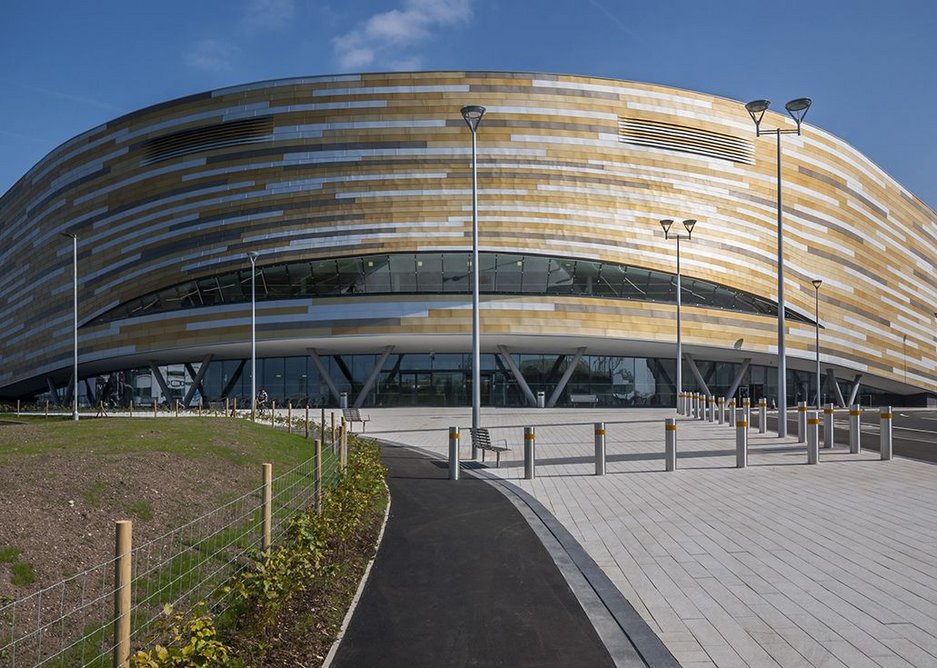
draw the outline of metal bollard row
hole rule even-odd
[[[524,427],[524,461],[525,479],[530,480],[535,479],[536,475],[536,442],[535,427]]]
[[[743,404],[744,418],[747,424],[750,430],[752,424],[751,417],[751,403],[749,398],[745,397],[743,400]]]
[[[460,427],[449,427],[449,480],[459,480],[460,476],[459,457],[459,451]]]
[[[746,468],[748,463],[748,422],[743,418],[735,421],[736,428],[736,468]]]
[[[823,411],[823,448],[832,448],[834,444],[834,407],[832,403],[825,404]]]

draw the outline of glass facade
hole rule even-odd
[[[471,294],[471,254],[466,252],[387,254],[258,266],[255,284],[257,301],[361,295],[434,294]],[[480,253],[479,286],[482,294],[582,296],[625,300],[676,303],[676,275],[638,267],[598,261],[503,253]],[[193,308],[251,301],[251,276],[249,268],[189,281],[156,291],[117,306],[91,321],[90,325],[137,316]],[[682,304],[766,315],[777,316],[777,304],[756,295],[710,282],[682,277]],[[805,315],[786,309],[786,317],[792,320],[813,323]]]
[[[582,355],[555,406],[560,407],[664,407],[675,406],[675,359],[658,358]],[[362,405],[366,407],[436,406],[470,406],[471,397],[471,354],[390,354]],[[148,367],[100,375],[79,385],[81,405],[126,405],[149,406],[155,400],[164,406],[183,400],[201,363],[177,364],[159,367],[170,395],[165,394]],[[257,359],[258,389],[265,388],[270,399],[282,407],[291,401],[294,407],[338,407],[338,403],[310,357],[275,357]],[[240,406],[250,402],[250,360],[219,360],[211,362],[203,380],[204,392],[193,392],[191,405],[237,399]],[[481,354],[481,400],[484,407],[522,407],[530,404],[501,355]],[[548,401],[574,356],[570,355],[542,354],[512,354],[512,358],[534,395],[541,390]],[[338,392],[347,392],[351,404],[364,387],[380,355],[329,355],[321,358]],[[771,406],[777,405],[777,369],[753,365],[746,371],[735,397],[750,397],[755,404],[763,395]],[[697,360],[697,366],[709,389],[715,396],[725,396],[739,368],[735,363]],[[813,371],[788,370],[788,405],[804,400],[813,403],[817,379]],[[896,403],[893,396],[864,385],[857,400],[865,406]],[[702,391],[686,363],[683,372],[686,391]],[[832,388],[824,387],[823,402],[837,402]],[[839,382],[844,398],[849,396],[849,383]],[[56,401],[48,391],[36,399]]]

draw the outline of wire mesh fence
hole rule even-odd
[[[166,603],[183,609],[204,601],[215,614],[223,611],[228,602],[223,586],[236,574],[249,567],[263,545],[265,486],[260,486],[199,517],[156,538],[131,548],[130,645],[135,649],[144,648],[157,641],[157,624]],[[120,615],[117,605],[119,559],[113,558],[15,601],[0,601],[0,667],[61,666],[112,666],[116,647],[115,623]],[[303,510],[317,508],[316,494],[335,485],[340,477],[339,456],[328,447],[324,447],[319,476],[315,455],[271,480],[270,532],[274,546],[283,540],[291,517]]]

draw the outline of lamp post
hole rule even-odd
[[[814,279],[812,283],[815,289],[816,300],[815,303],[815,316],[816,346],[816,377],[817,381],[816,400],[816,405],[819,411],[821,404],[821,382],[820,363],[819,314],[819,289],[822,283],[822,279]]]
[[[477,430],[480,426],[480,330],[479,305],[479,272],[478,249],[477,192],[477,144],[476,140],[477,128],[486,112],[485,107],[476,105],[469,105],[461,108],[461,113],[472,134],[472,286],[473,290],[472,329],[472,428]]]
[[[680,241],[683,236],[677,233],[669,234],[674,221],[670,219],[659,220],[667,240],[673,237],[676,241],[677,271],[676,275],[677,319],[676,354],[676,388],[677,410],[680,410],[679,406],[680,396],[682,392],[682,344],[681,321],[681,298],[682,294],[680,252]],[[686,239],[690,241],[696,222],[693,218],[682,221],[687,232]]]
[[[76,233],[60,232],[61,235],[72,239],[73,254],[73,383],[72,406],[72,418],[75,422],[79,420],[78,405],[78,290],[77,267],[77,243],[78,237]]]
[[[247,254],[251,263],[251,420],[254,421],[256,417],[256,309],[255,278],[255,265],[258,253],[250,250]]]
[[[778,437],[786,437],[787,433],[786,349],[785,342],[785,314],[783,252],[782,187],[782,161],[781,134],[801,134],[801,124],[812,102],[810,98],[796,98],[786,103],[785,108],[796,123],[796,129],[784,129],[780,128],[761,130],[760,124],[765,113],[770,105],[770,101],[762,99],[749,102],[745,106],[756,127],[756,137],[773,134],[777,137],[777,227],[778,247],[777,260],[778,282],[778,392],[779,398]]]

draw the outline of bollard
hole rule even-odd
[[[665,471],[674,471],[676,468],[676,451],[677,427],[675,419],[669,418],[665,420]]]
[[[805,416],[805,426],[807,446],[807,464],[818,464],[819,460],[819,425],[821,421],[818,412],[814,411],[808,412],[802,411]]]
[[[767,429],[767,402],[766,398],[762,397],[759,401],[759,433],[766,433]]]
[[[700,407],[700,393],[694,391],[693,396],[693,419],[699,419]]]
[[[858,404],[855,404],[850,407],[849,414],[849,442],[851,454],[859,454],[861,451],[861,429],[860,420],[862,411]]]
[[[880,409],[880,459],[883,461],[888,461],[893,459],[892,444],[892,423],[893,415],[891,406],[885,406]]]
[[[806,439],[806,424],[807,404],[804,400],[797,404],[798,415],[797,416],[797,425],[798,443],[804,443]]]
[[[736,415],[736,402],[735,398],[731,398],[728,403],[728,411],[727,420],[730,425],[735,424],[737,416]]]
[[[704,421],[708,418],[706,417],[707,411],[707,402],[708,396],[701,393],[700,396],[700,408],[698,420]]]
[[[124,666],[128,665],[131,649],[132,584],[132,564],[133,560],[132,545],[132,522],[124,520],[116,522],[116,544],[114,565],[115,569],[113,645],[113,666]]]
[[[129,417],[133,418],[133,413],[134,403],[132,399],[129,404]]]
[[[720,396],[717,403],[718,405],[718,424],[721,425],[725,423],[725,398]]]
[[[683,410],[682,414],[688,416],[690,412],[690,397],[688,392],[684,392],[683,399]]]
[[[459,480],[460,469],[459,466],[459,449],[460,427],[449,427],[449,480]]]
[[[605,475],[606,471],[606,431],[605,424],[597,421],[594,425],[595,466],[595,475],[600,476]]]
[[[707,420],[710,424],[715,422],[715,398],[711,395],[707,395]]]
[[[524,427],[524,457],[525,479],[530,480],[536,478],[535,463],[536,454],[535,435],[535,427]]]
[[[823,448],[832,448],[834,444],[834,408],[832,403],[827,403],[823,410],[823,428],[824,432],[823,443]]]
[[[746,397],[743,400],[744,419],[748,425],[749,430],[752,424],[751,417],[751,405],[750,398]]]
[[[748,461],[748,422],[742,417],[738,417],[735,422],[736,428],[736,468],[746,468]],[[739,415],[743,415],[739,410]]]
[[[684,412],[684,393],[679,391],[677,398],[677,413],[682,415]]]

